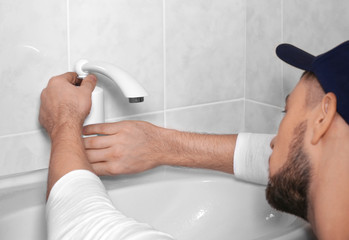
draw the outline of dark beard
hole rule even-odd
[[[266,192],[266,197],[270,205],[276,209],[282,211],[293,214],[307,220],[308,200],[308,193],[311,170],[309,158],[303,147],[304,143],[304,137],[307,127],[305,120],[294,129],[294,137],[290,144],[289,151],[286,162],[284,165],[274,176],[270,177]]]

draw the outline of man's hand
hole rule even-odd
[[[105,136],[84,138],[84,143],[88,159],[97,175],[110,175],[136,173],[153,168],[160,165],[170,165],[212,169],[226,172],[233,173],[233,158],[236,139],[236,135],[216,135],[189,133],[158,127],[146,122],[136,121],[125,121],[121,122],[100,124],[85,126],[82,133],[86,135],[101,134]]]
[[[82,82],[80,86],[75,86],[80,83],[76,73],[67,73],[51,78],[46,88],[42,91],[41,98],[41,103],[39,120],[41,124],[47,131],[51,139],[51,153],[47,192],[47,197],[53,186],[62,176],[71,171],[78,169],[84,169],[93,171],[87,159],[81,136],[83,122],[89,113],[91,106],[91,95],[96,83],[96,77],[91,75],[87,76]]]
[[[39,120],[41,124],[47,131],[50,136],[54,133],[56,128],[66,124],[76,126],[82,126],[83,122],[89,113],[91,106],[91,94],[96,84],[96,77],[92,75],[86,76],[79,87],[74,85],[80,84],[76,73],[70,72],[51,78],[46,88],[42,91],[41,98],[41,103]]]
[[[160,165],[162,159],[165,158],[164,154],[168,151],[163,144],[161,134],[164,133],[161,128],[146,122],[134,121],[126,121],[122,122],[99,124],[85,126],[83,129],[83,134],[87,135],[98,134],[102,134],[106,136],[88,137],[83,139],[88,158],[95,172],[99,175],[110,175],[136,173],[150,169]]]

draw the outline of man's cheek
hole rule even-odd
[[[279,146],[275,145],[272,153],[269,159],[269,170],[272,176],[273,175],[277,172],[277,168],[278,169],[280,164],[280,160],[281,154]]]

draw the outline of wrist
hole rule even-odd
[[[162,148],[162,153],[159,159],[159,165],[181,165],[180,163],[184,157],[182,155],[186,155],[186,151],[185,146],[187,145],[185,142],[185,136],[184,136],[186,133],[173,129],[169,129],[163,128],[160,135],[159,141],[161,142]]]
[[[74,135],[78,134],[80,137],[82,134],[82,126],[80,123],[71,121],[64,121],[60,123],[54,125],[49,133],[51,140],[53,140],[62,135],[64,135],[68,133],[69,135],[74,134]]]

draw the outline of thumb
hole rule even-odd
[[[94,89],[96,85],[97,81],[97,80],[96,76],[92,75],[89,75],[85,77],[82,81],[80,87],[87,90],[87,91],[91,93]]]

